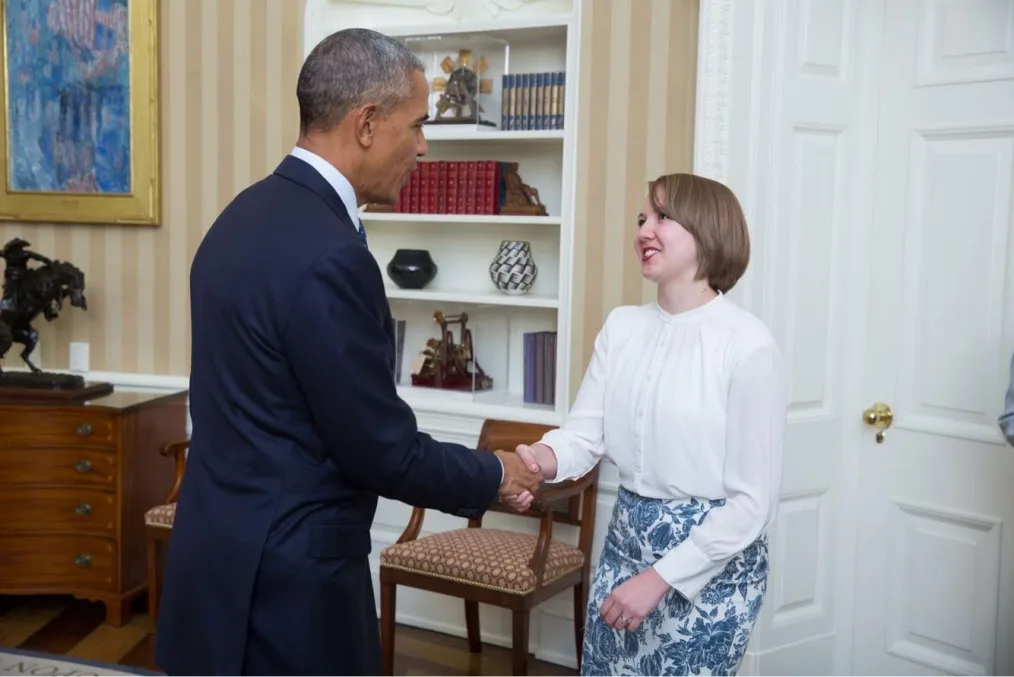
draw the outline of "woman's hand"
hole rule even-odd
[[[558,463],[556,455],[553,449],[544,443],[539,442],[531,445],[517,445],[516,452],[531,468],[540,470],[545,480],[551,480],[556,477],[558,468]]]
[[[600,613],[607,625],[620,630],[635,630],[647,615],[658,606],[665,595],[671,588],[653,567],[648,569],[628,580],[614,589],[601,606]]]

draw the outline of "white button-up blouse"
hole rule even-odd
[[[581,477],[604,456],[617,465],[621,486],[637,495],[662,499],[724,499],[688,537],[653,565],[660,575],[690,601],[733,558],[766,531],[775,516],[778,500],[788,396],[780,352],[767,326],[721,294],[703,306],[673,316],[655,303],[614,308],[596,339],[593,355],[570,413],[562,427],[546,434],[541,441],[554,450],[559,465],[555,482]]]

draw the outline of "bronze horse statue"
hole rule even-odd
[[[0,310],[0,359],[8,352],[15,342],[25,346],[20,356],[28,368],[35,374],[41,371],[29,358],[38,343],[38,333],[30,324],[41,313],[47,321],[55,320],[63,306],[63,302],[68,299],[71,306],[87,310],[87,301],[84,293],[85,283],[83,272],[72,264],[54,259],[42,266],[26,270],[19,281],[19,287],[16,307]]]

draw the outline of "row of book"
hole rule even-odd
[[[401,191],[394,207],[394,212],[420,214],[450,214],[497,215],[505,193],[501,180],[503,163],[491,160],[478,161],[440,161],[420,162]]]
[[[525,403],[549,405],[555,405],[557,337],[557,331],[526,332],[523,336],[523,399]]]
[[[501,129],[507,131],[562,130],[564,126],[565,72],[556,72],[513,74],[504,75],[502,79],[502,94]]]

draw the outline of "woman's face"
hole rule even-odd
[[[657,283],[679,280],[692,282],[698,268],[696,242],[691,234],[666,214],[655,211],[648,196],[646,196],[637,219],[638,227],[635,237],[635,251],[641,263],[642,276]]]

